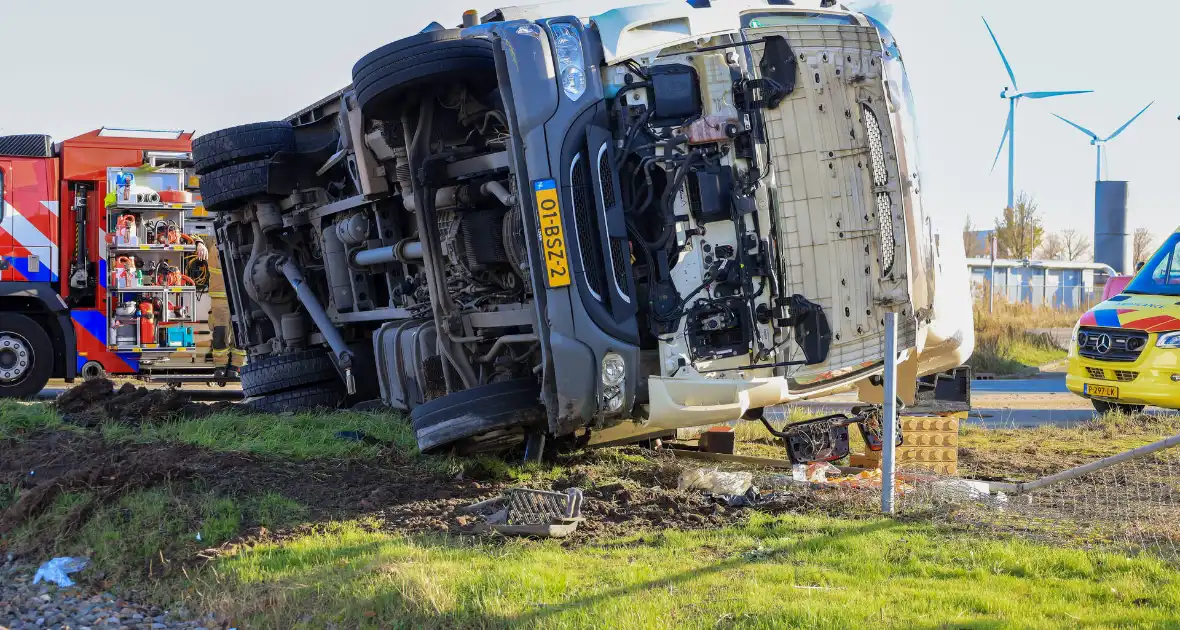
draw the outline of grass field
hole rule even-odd
[[[723,526],[685,531],[654,527],[565,543],[403,531],[379,504],[327,519],[311,499],[208,476],[135,487],[100,502],[97,488],[61,494],[40,515],[0,538],[0,547],[15,549],[86,511],[88,515],[36,554],[87,554],[94,560],[93,574],[80,576],[144,597],[213,610],[237,627],[322,627],[330,621],[345,627],[771,628],[1112,627],[1170,627],[1180,602],[1180,573],[1158,559],[1049,546],[863,513],[827,516],[823,505],[786,514],[726,512]],[[333,484],[333,466],[353,466],[437,484],[474,475],[537,487],[576,479],[583,488],[620,484],[638,493],[643,486],[631,472],[663,465],[638,451],[608,450],[564,458],[555,465],[510,466],[501,461],[419,457],[405,424],[390,414],[220,415],[207,420],[129,427],[111,424],[92,432],[63,424],[47,406],[1,402],[0,446],[45,438],[46,431],[119,445],[187,444],[197,452],[246,453],[268,466],[296,468]],[[962,445],[977,454],[1017,460],[1031,445],[1061,457],[1093,458],[1110,448],[1103,436],[1145,443],[1172,427],[1152,427],[1130,418],[1113,418],[1107,423],[1028,438],[1016,432],[965,431]],[[0,486],[0,509],[12,507],[27,490]],[[369,441],[340,440],[336,432],[361,430]]]
[[[978,373],[990,373],[1000,376],[1008,376],[1034,373],[1039,366],[1065,359],[1066,353],[1045,336],[1029,333],[1029,329],[1044,328],[1072,328],[1080,316],[1081,312],[1066,312],[1045,308],[1033,308],[1026,304],[1014,304],[998,301],[990,314],[986,304],[977,302],[974,309],[975,331],[975,350],[968,364]]]

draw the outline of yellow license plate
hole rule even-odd
[[[569,265],[558,199],[558,192],[555,180],[544,180],[533,183],[537,204],[542,245],[544,254],[549,288],[567,287],[570,283]]]
[[[1086,384],[1084,387],[1084,394],[1095,397],[1117,399],[1119,395],[1119,387],[1102,385]]]

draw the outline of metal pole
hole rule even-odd
[[[997,252],[997,242],[996,231],[989,232],[989,255],[991,260],[988,285],[989,289],[989,314],[994,312],[994,301],[995,267],[995,263]]]
[[[1016,485],[1019,492],[1026,492],[1034,490],[1062,481],[1071,479],[1133,459],[1180,445],[1180,435],[1175,435],[1166,439],[1109,457],[1030,482],[1021,483]]]
[[[896,338],[897,334],[897,312],[887,312],[885,316],[885,360],[882,422],[883,426],[882,467],[882,491],[881,504],[883,513],[892,515],[895,511],[894,501],[895,495],[897,407],[897,384],[896,380],[897,364]]]
[[[1014,209],[1015,200],[1014,187],[1015,153],[1015,115],[1016,99],[1010,98],[1010,112],[1009,119],[1010,123],[1009,132],[1009,163],[1008,184],[1007,207]]]

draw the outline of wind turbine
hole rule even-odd
[[[1100,138],[1093,132],[1057,114],[1053,115],[1068,124],[1084,133],[1091,138],[1090,144],[1096,147],[1097,151],[1097,160],[1096,181],[1102,181],[1102,150],[1104,145],[1118,136],[1153,105],[1154,101],[1145,107],[1108,137],[1104,138]]]
[[[1005,141],[1008,145],[1009,153],[1008,187],[1007,208],[1013,208],[1015,200],[1014,185],[1015,149],[1015,113],[1018,102],[1024,98],[1041,99],[1074,94],[1092,93],[1092,90],[1074,91],[1045,91],[1019,92],[1017,81],[1012,68],[997,39],[990,26],[984,17],[984,23],[999,53],[1012,84],[1010,88],[1006,86],[999,96],[1009,101],[1009,112],[1003,136],[992,167],[993,171],[1003,151]],[[1010,89],[1015,93],[1009,94]]]

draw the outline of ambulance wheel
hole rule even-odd
[[[106,372],[102,365],[96,361],[88,361],[81,367],[80,374],[84,381],[98,380],[107,376]]]
[[[0,313],[0,397],[17,398],[27,398],[37,395],[45,386],[53,372],[54,362],[54,351],[52,343],[46,331],[34,320],[24,315],[12,313]]]
[[[1126,404],[1115,403],[1094,399],[1092,399],[1093,406],[1099,414],[1118,413],[1125,415],[1134,415],[1143,411],[1146,405]]]

